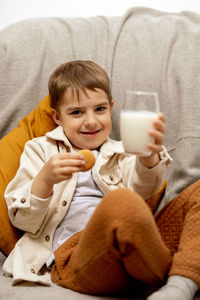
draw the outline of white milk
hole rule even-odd
[[[147,143],[149,142],[153,142],[153,138],[150,137],[148,131],[153,128],[152,121],[157,118],[157,113],[152,112],[148,111],[121,111],[120,116],[120,126],[121,138],[126,152],[138,154],[144,154],[144,153],[148,154]]]

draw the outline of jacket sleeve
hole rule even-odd
[[[120,164],[123,171],[125,184],[127,188],[133,190],[139,194],[145,199],[147,199],[155,194],[163,184],[165,178],[167,166],[172,159],[167,152],[163,145],[163,150],[159,153],[160,157],[160,162],[156,166],[152,168],[148,168],[143,165],[142,164],[137,156],[125,156],[121,159]]]
[[[34,196],[31,193],[31,189],[32,183],[34,178],[45,163],[45,154],[40,144],[37,143],[37,139],[34,139],[26,144],[22,155],[20,161],[20,166],[14,178],[8,185],[5,191],[5,198],[8,209],[8,214],[12,224],[16,227],[24,231],[30,232],[34,234],[38,231],[47,213],[49,204],[52,196],[46,199],[42,199]]]

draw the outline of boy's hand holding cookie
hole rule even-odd
[[[42,168],[38,174],[35,178],[32,185],[32,194],[41,198],[45,198],[49,197],[52,193],[54,184],[56,184],[64,180],[69,180],[74,172],[86,171],[90,169],[94,165],[95,159],[93,153],[89,150],[82,150],[77,153],[62,153],[54,155],[50,158]]]

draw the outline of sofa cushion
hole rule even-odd
[[[20,159],[25,143],[30,139],[44,135],[48,131],[52,130],[56,126],[51,117],[50,112],[50,101],[49,96],[46,96],[31,113],[30,113],[19,122],[19,126],[14,129],[4,137],[0,141],[0,187],[1,185],[0,194],[0,248],[2,252],[6,255],[11,251],[19,237],[21,236],[22,232],[13,227],[9,220],[7,211],[7,207],[4,198],[4,192],[7,185],[12,179],[14,177],[19,166]]]

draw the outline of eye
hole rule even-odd
[[[81,115],[82,111],[81,113],[81,110],[75,110],[71,112],[71,115],[77,116]]]
[[[99,106],[101,107],[97,107],[96,110],[98,112],[102,112],[107,109],[106,108],[105,106]]]

